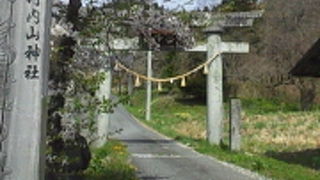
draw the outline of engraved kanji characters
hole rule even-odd
[[[32,9],[32,12],[28,14],[27,19],[27,23],[32,23],[39,24],[40,20],[40,14],[39,10],[35,9]]]
[[[32,57],[34,57],[34,58],[37,62],[37,59],[40,55],[40,49],[38,48],[38,44],[35,44],[34,48],[32,45],[28,45],[27,49],[25,53],[26,58],[29,60],[31,60]]]
[[[34,4],[32,5],[39,6],[40,4],[40,0],[25,0],[30,4]]]
[[[41,51],[38,44],[40,39],[39,25],[40,21],[40,16],[41,14],[39,9],[40,5],[40,0],[26,0],[29,5],[30,3],[30,11],[27,16],[26,18],[27,32],[26,34],[27,46],[24,54],[27,60],[26,69],[24,72],[24,77],[28,80],[39,79],[39,75],[40,71],[37,64],[39,56],[41,55]]]
[[[26,79],[30,80],[31,79],[39,79],[39,73],[38,66],[36,65],[27,65],[27,68],[24,73]]]
[[[39,31],[35,31],[35,27],[33,26],[31,26],[30,29],[30,33],[27,33],[26,36],[27,40],[33,39],[33,38],[38,41],[39,39]]]

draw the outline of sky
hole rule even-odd
[[[190,0],[154,0],[157,2],[161,5],[162,5],[166,8],[171,9],[180,9],[184,8],[186,10],[195,10],[200,8],[200,9],[206,6],[215,5],[221,3],[221,0],[192,0],[190,3]],[[62,0],[60,1],[66,2],[70,1],[68,0]],[[100,0],[103,1],[109,1],[107,0]]]
[[[167,0],[156,0],[158,3],[164,5],[165,8],[173,9],[178,8],[183,8],[187,10],[195,10],[199,8],[201,9],[202,8],[206,6],[216,5],[220,3],[222,1],[220,0],[194,0],[190,2],[192,3],[188,2],[191,0],[173,0],[165,2],[163,2]]]

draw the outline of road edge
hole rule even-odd
[[[124,107],[127,112],[132,118],[134,120],[140,125],[146,129],[158,135],[166,140],[174,141],[176,144],[182,148],[184,148],[190,150],[195,153],[199,155],[210,159],[226,167],[232,168],[233,169],[252,178],[259,180],[273,180],[270,178],[268,178],[264,176],[245,168],[238,166],[237,165],[222,161],[214,157],[208,155],[202,154],[198,152],[192,148],[178,141],[159,132],[151,127],[147,125],[143,122],[141,121],[133,115]]]

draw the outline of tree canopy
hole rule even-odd
[[[256,8],[257,6],[257,0],[222,0],[222,2],[220,6],[220,10],[224,12],[228,12],[243,11],[248,11]]]

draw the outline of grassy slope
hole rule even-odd
[[[320,173],[312,169],[299,165],[287,163],[267,156],[268,155],[280,155],[284,152],[299,152],[309,148],[317,148],[319,144],[317,140],[320,134],[319,112],[297,112],[297,106],[274,101],[258,100],[243,100],[244,109],[242,129],[243,141],[242,147],[243,151],[238,153],[234,153],[227,150],[227,140],[228,124],[225,120],[225,131],[224,140],[226,145],[223,148],[210,145],[205,141],[205,117],[206,109],[204,104],[197,103],[182,99],[177,101],[172,96],[155,94],[153,100],[153,104],[152,121],[145,123],[163,133],[192,147],[199,152],[211,155],[217,158],[258,172],[268,177],[279,179],[320,179]],[[132,105],[128,107],[129,111],[142,121],[144,118],[144,92],[139,91],[131,99]],[[319,158],[312,156],[305,165],[315,168],[319,167],[320,163]],[[290,157],[288,158],[295,158],[297,162],[300,162],[299,158],[303,159],[307,157]]]

